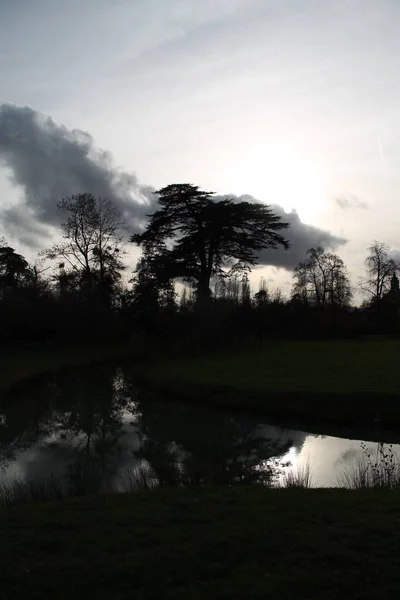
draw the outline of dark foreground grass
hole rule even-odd
[[[59,370],[66,368],[76,367],[122,359],[136,354],[135,350],[131,345],[116,344],[84,345],[49,346],[45,347],[39,346],[22,346],[0,347],[0,394],[6,392],[12,388],[32,379]]]
[[[232,406],[261,411],[272,416],[289,418],[321,423],[328,422],[348,425],[365,423],[370,424],[376,418],[378,427],[391,427],[396,423],[400,423],[400,381],[398,375],[400,360],[400,340],[384,341],[304,342],[279,342],[244,349],[240,351],[220,353],[193,358],[164,360],[145,365],[138,375],[157,390],[177,398],[221,405]]]
[[[400,597],[400,493],[387,491],[287,490],[266,490],[256,486],[252,488],[212,488],[151,491],[130,495],[101,497],[18,507],[0,512],[0,573],[1,597],[8,600],[92,598],[117,599],[241,599],[245,600],[271,598],[289,599],[336,598],[371,599]]]

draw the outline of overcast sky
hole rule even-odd
[[[376,239],[400,248],[400,79],[399,0],[163,0],[0,0],[0,105],[0,162],[1,229],[21,252],[32,253],[35,245],[45,246],[56,222],[54,207],[60,195],[86,190],[113,197],[130,218],[132,231],[141,226],[148,206],[152,206],[151,190],[171,183],[189,182],[221,194],[248,195],[272,205],[292,222],[292,250],[290,258],[268,256],[264,260],[284,269],[260,269],[279,283],[290,280],[290,269],[309,244],[321,242],[341,255],[351,270],[354,284],[361,273],[366,246]]]

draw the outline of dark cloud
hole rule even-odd
[[[48,226],[41,223],[37,218],[34,211],[26,206],[18,205],[10,208],[0,213],[0,219],[5,220],[4,228],[16,238],[22,244],[30,248],[35,249],[41,247],[45,243],[51,244],[51,231]]]
[[[10,104],[0,105],[0,160],[10,170],[12,182],[23,190],[23,195],[20,204],[3,210],[0,214],[6,229],[26,245],[33,247],[42,246],[44,237],[51,234],[50,226],[58,226],[61,218],[56,203],[64,196],[84,192],[88,192],[114,201],[124,213],[131,233],[141,230],[146,222],[146,215],[155,211],[156,201],[153,188],[141,185],[134,174],[116,169],[109,153],[96,149],[89,134],[79,130],[70,130],[28,107],[20,107]],[[272,209],[291,225],[287,233],[291,246],[288,251],[263,251],[260,257],[260,263],[292,270],[310,247],[320,245],[327,249],[334,249],[347,241],[324,230],[302,223],[296,212],[287,213],[279,206],[273,204]],[[237,200],[256,201],[252,196],[228,196]]]
[[[348,196],[342,195],[334,198],[335,203],[342,209],[360,209],[364,210],[370,208],[366,202],[360,200],[355,196]]]
[[[291,271],[305,256],[308,249],[312,247],[320,246],[327,250],[334,250],[348,241],[344,238],[336,236],[328,231],[319,228],[302,222],[297,212],[293,211],[288,213],[281,206],[272,204],[270,206],[273,212],[282,218],[282,220],[289,223],[289,228],[283,232],[290,244],[289,250],[266,250],[261,253],[259,257],[259,263],[262,265],[279,267]],[[238,201],[257,201],[251,195],[238,196],[223,196],[227,198],[232,198]]]
[[[400,269],[400,250],[393,250],[391,251],[390,252],[390,256],[399,266],[398,268]]]
[[[96,196],[107,197],[118,205],[128,220],[131,231],[138,231],[143,223],[146,215],[154,210],[155,200],[151,188],[141,185],[134,174],[119,170],[113,164],[110,153],[95,149],[92,138],[88,133],[78,130],[70,130],[28,107],[20,107],[10,104],[2,104],[0,108],[0,161],[11,171],[11,181],[23,190],[23,198],[20,205],[3,211],[2,216],[9,231],[25,239],[31,245],[35,245],[38,229],[43,230],[43,225],[58,225],[61,219],[56,204],[62,197],[83,192],[90,192]]]

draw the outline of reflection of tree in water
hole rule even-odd
[[[102,367],[97,369],[87,369],[53,377],[48,383],[33,387],[32,391],[23,390],[19,397],[14,395],[13,402],[8,404],[6,411],[7,434],[1,438],[1,456],[3,464],[7,460],[12,460],[18,452],[40,444],[32,453],[32,459],[25,465],[32,476],[50,468],[59,471],[66,469],[70,483],[76,490],[83,489],[97,492],[115,473],[120,462],[120,455],[123,451],[121,442],[124,432],[122,427],[124,415],[134,409],[134,401],[131,394],[128,396],[119,372],[113,367]],[[19,411],[15,410],[19,404]]]
[[[69,460],[71,477],[78,487],[81,482],[95,491],[111,479],[117,470],[125,450],[122,441],[125,432],[123,428],[124,416],[134,410],[135,403],[130,394],[128,395],[120,372],[114,368],[102,368],[96,369],[82,370],[65,379],[62,385],[58,386],[57,406],[59,413],[57,428],[62,438],[58,449],[73,455],[73,460]]]
[[[29,449],[34,444],[38,443],[50,435],[53,428],[53,410],[50,400],[51,396],[50,389],[51,384],[26,386],[20,390],[7,394],[2,403],[3,418],[0,427],[0,458],[2,467],[15,458],[16,453]]]
[[[284,454],[292,447],[288,437],[280,437],[276,430],[269,435],[274,428],[257,427],[259,420],[242,414],[234,416],[227,412],[155,399],[146,393],[136,394],[132,369],[127,368],[119,369],[101,366],[52,377],[46,383],[23,390],[4,408],[6,427],[1,427],[0,457],[3,463],[16,458],[19,451],[32,448],[23,465],[27,478],[37,478],[47,470],[68,476],[68,480],[75,493],[94,492],[111,487],[128,467],[144,463],[149,465],[158,482],[163,485],[200,484],[230,484],[260,482],[269,480],[274,471],[270,459]],[[134,421],[134,428],[129,425],[129,421]]]
[[[139,395],[138,408],[140,415],[140,430],[142,437],[140,456],[149,462],[160,484],[230,484],[260,482],[269,480],[274,471],[270,459],[286,453],[291,446],[290,442],[266,438],[258,433],[256,419],[242,415],[234,417],[228,412],[206,409],[186,404],[151,400],[145,394]]]

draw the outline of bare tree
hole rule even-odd
[[[390,248],[383,242],[375,241],[368,249],[369,253],[365,260],[366,270],[367,274],[360,284],[361,289],[366,295],[368,304],[375,307],[379,313],[382,297],[389,291],[392,277],[394,273],[399,270],[399,263],[390,256]]]
[[[307,251],[306,259],[295,268],[294,275],[293,295],[303,301],[322,309],[334,306],[339,306],[344,307],[349,305],[352,296],[349,276],[344,263],[341,258],[334,254],[325,252],[321,246],[316,248],[312,248]]]
[[[122,232],[125,226],[120,210],[108,199],[96,198],[92,194],[85,193],[63,198],[58,204],[59,210],[66,215],[66,219],[62,222],[61,226],[63,241],[55,245],[45,253],[47,258],[62,260],[64,269],[65,264],[69,265],[70,271],[74,273],[80,273],[90,288],[96,281],[101,284],[120,278],[119,271],[124,268],[120,258],[122,247]]]

